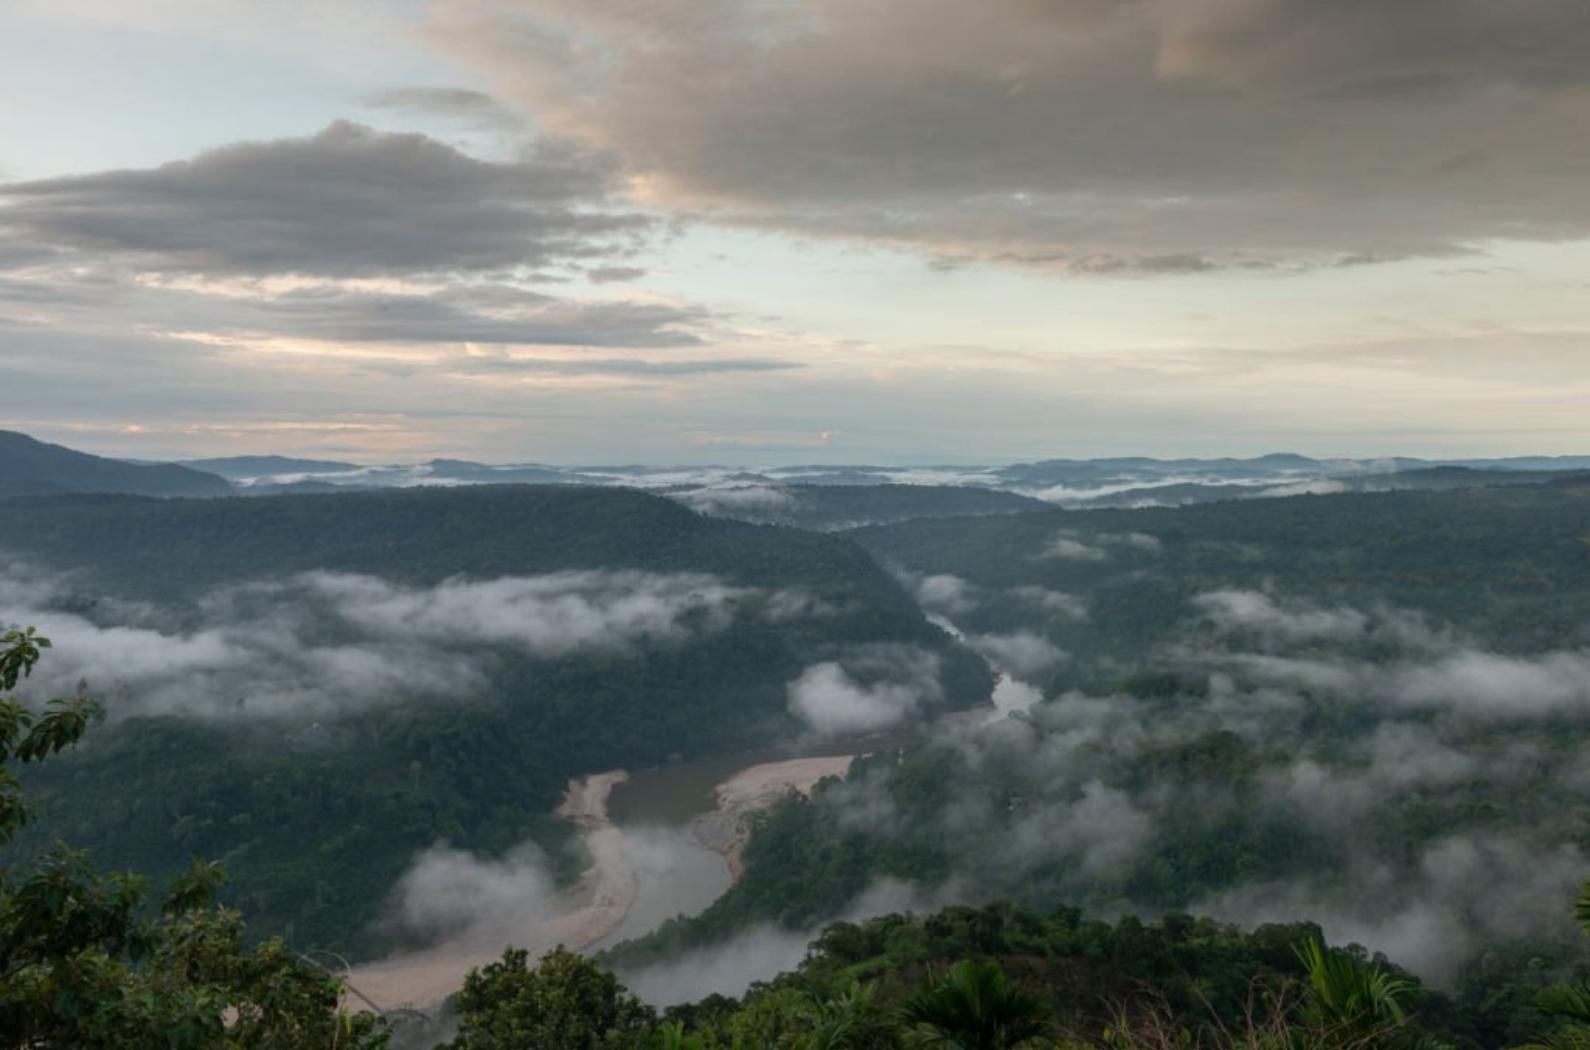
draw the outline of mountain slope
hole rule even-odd
[[[16,431],[0,431],[0,496],[27,495],[50,491],[112,493],[167,497],[176,496],[217,496],[229,493],[230,485],[222,477],[174,464],[133,464],[83,453],[62,446],[44,443]]]
[[[505,486],[171,502],[130,497],[72,496],[0,504],[0,548],[35,578],[54,579],[53,593],[0,613],[56,635],[52,662],[64,678],[32,683],[41,696],[86,676],[89,690],[106,700],[112,723],[29,784],[51,834],[158,877],[179,869],[191,853],[227,860],[233,897],[268,929],[294,928],[297,942],[371,953],[382,943],[367,927],[415,854],[437,842],[496,855],[531,838],[556,853],[561,832],[548,815],[572,775],[768,744],[807,731],[791,712],[790,685],[814,664],[854,662],[858,684],[931,668],[934,688],[922,690],[922,707],[964,706],[986,697],[990,679],[983,662],[925,621],[908,595],[857,546],[839,537],[704,518],[663,498],[620,489]]]

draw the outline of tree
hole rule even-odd
[[[14,696],[0,696],[0,844],[7,843],[26,820],[26,811],[19,783],[11,764],[37,762],[76,743],[86,731],[91,719],[99,713],[98,705],[83,697],[58,698],[49,701],[42,716],[36,714]],[[50,642],[30,626],[24,629],[10,629],[0,636],[0,694],[9,694],[22,678],[29,677]]]
[[[842,992],[827,999],[808,1001],[801,1013],[809,1028],[800,1045],[803,1050],[885,1050],[898,1045],[899,1026],[894,1017],[877,1001],[873,987],[853,980]]]
[[[1016,1047],[1042,1036],[1050,1029],[1041,1002],[1010,983],[997,963],[962,960],[931,980],[902,1004],[901,1015],[916,1045],[944,1047],[953,1050],[1002,1050]]]
[[[653,1011],[627,992],[610,973],[561,946],[546,954],[533,969],[528,965],[528,953],[521,949],[506,949],[501,960],[470,972],[454,1004],[459,1018],[459,1036],[448,1046],[453,1050],[602,1050],[634,1047],[648,1035],[655,1018]]]
[[[215,905],[214,894],[225,878],[219,867],[198,860],[169,889],[157,911],[150,908],[146,881],[132,874],[98,875],[83,854],[61,847],[20,877],[0,868],[0,1045],[42,1050],[94,1050],[154,1046],[177,1050],[373,1050],[386,1044],[385,1022],[369,1014],[350,1015],[340,1010],[341,983],[300,959],[279,938],[250,946],[239,913]],[[80,740],[99,708],[82,696],[50,700],[40,715],[12,696],[0,697],[0,841],[7,841],[28,817],[14,764],[42,761]],[[31,673],[50,642],[30,628],[0,634],[0,689],[8,692]]]
[[[1525,1046],[1520,1050],[1590,1050],[1590,981],[1581,977],[1574,981],[1557,985],[1542,991],[1537,998],[1537,1004],[1544,1012],[1559,1020],[1557,1027],[1541,1039]],[[1590,881],[1586,881],[1574,903],[1574,918],[1586,934],[1590,936]]]
[[[1413,990],[1411,982],[1375,965],[1369,964],[1341,950],[1325,948],[1318,939],[1310,939],[1295,949],[1308,974],[1310,992],[1305,1011],[1317,1023],[1355,1029],[1387,1028],[1404,1024],[1408,1018],[1403,1003]]]

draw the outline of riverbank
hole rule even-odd
[[[564,799],[555,812],[581,828],[583,844],[592,862],[575,885],[550,902],[546,912],[518,928],[494,930],[488,941],[477,937],[401,953],[356,967],[349,976],[353,986],[384,1009],[432,1007],[462,987],[467,972],[497,959],[506,945],[524,948],[537,956],[561,944],[570,950],[582,951],[613,933],[623,922],[637,895],[637,876],[626,849],[622,831],[611,824],[607,803],[613,788],[628,776],[620,769],[570,780]]]
[[[641,891],[640,878],[686,878],[700,882],[700,873],[677,865],[679,836],[687,836],[724,859],[731,884],[743,871],[742,853],[749,836],[749,816],[792,792],[808,795],[821,779],[846,773],[854,754],[807,757],[764,762],[737,770],[712,787],[713,810],[668,828],[654,824],[614,825],[609,805],[614,789],[629,779],[627,771],[614,770],[571,779],[555,814],[577,826],[591,863],[577,882],[517,926],[491,929],[489,935],[451,941],[360,965],[349,976],[354,988],[384,1009],[432,1007],[460,988],[469,971],[499,958],[504,947],[512,944],[537,956],[559,945],[579,952],[651,931],[624,927]],[[681,894],[663,885],[661,899],[644,906],[637,915],[639,924],[650,926],[678,913]],[[675,836],[673,846],[658,837],[658,831]],[[699,909],[703,904],[697,900],[686,907]]]
[[[817,783],[828,776],[844,776],[855,755],[839,755],[800,758],[760,764],[741,770],[714,788],[716,809],[691,821],[691,831],[702,844],[722,855],[727,862],[732,880],[737,881],[743,870],[743,851],[749,837],[749,817],[752,813],[768,808],[790,792],[809,795]]]

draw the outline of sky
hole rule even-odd
[[[376,463],[449,457],[557,463],[967,463],[1098,455],[1488,455],[1590,452],[1590,4],[1568,0],[662,0],[8,0],[0,14],[0,191],[0,426],[103,454],[158,459],[277,451]]]

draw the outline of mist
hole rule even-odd
[[[623,656],[642,646],[678,646],[725,630],[741,617],[781,623],[830,613],[830,607],[797,590],[767,591],[731,585],[703,573],[658,574],[633,571],[575,571],[482,580],[450,579],[431,587],[406,587],[367,575],[316,572],[234,585],[206,592],[189,609],[110,601],[94,603],[92,616],[75,610],[73,579],[23,565],[9,566],[0,598],[0,623],[37,626],[54,641],[53,653],[27,687],[35,695],[71,694],[81,682],[106,703],[111,719],[139,715],[178,715],[217,720],[335,717],[406,699],[460,697],[482,692],[499,655],[512,651],[537,660],[584,654]]]
[[[818,797],[842,828],[882,842],[912,843],[948,853],[954,874],[940,886],[920,887],[967,904],[1004,896],[1076,903],[1097,914],[1156,914],[1167,906],[1152,874],[1161,848],[1213,838],[1259,853],[1261,868],[1215,892],[1182,886],[1173,907],[1247,925],[1313,919],[1335,940],[1363,943],[1438,983],[1451,982],[1477,946],[1503,938],[1575,939],[1568,905],[1590,862],[1578,848],[1573,813],[1534,809],[1524,824],[1461,814],[1461,793],[1484,784],[1528,798],[1571,797],[1587,780],[1576,742],[1590,729],[1590,657],[1578,650],[1502,654],[1488,651],[1455,628],[1404,608],[1326,604],[1268,591],[1221,590],[1192,595],[1171,638],[1115,672],[1123,679],[1136,669],[1169,669],[1184,684],[1171,696],[1065,689],[981,720],[948,722],[932,731],[912,775],[955,785],[936,808],[903,808],[893,788],[893,763],[868,764]],[[1032,630],[965,636],[1001,672],[1026,690],[1068,658],[1035,624]],[[916,577],[916,593],[946,628],[1009,595],[958,578]],[[1453,827],[1407,857],[1395,821],[1404,806],[1435,808]],[[1307,726],[1324,719],[1340,739],[1317,738]],[[1300,869],[1287,851],[1306,848],[1318,861]],[[1133,540],[1115,547],[1149,553],[1153,545]]]

